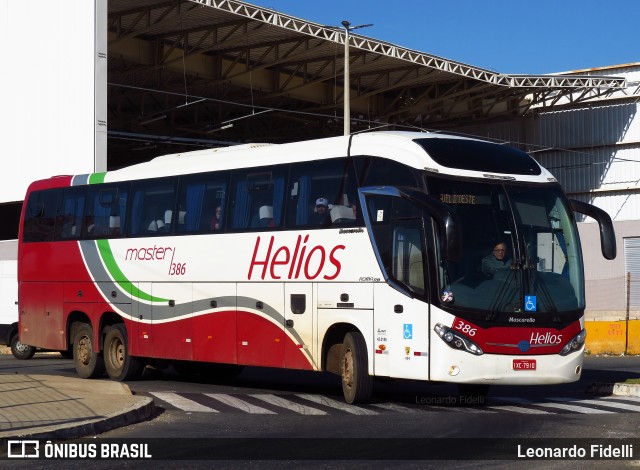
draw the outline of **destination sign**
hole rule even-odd
[[[442,202],[446,204],[457,204],[478,205],[482,204],[483,205],[491,203],[491,197],[486,195],[455,194],[440,194],[439,197]]]

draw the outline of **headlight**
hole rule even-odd
[[[482,355],[483,353],[482,349],[475,343],[471,340],[448,327],[439,323],[435,325],[434,330],[443,341],[451,348],[468,352],[475,355]]]
[[[560,352],[560,355],[565,356],[580,349],[584,345],[586,336],[586,329],[584,329],[564,346]]]

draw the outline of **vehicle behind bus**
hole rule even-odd
[[[21,343],[18,333],[18,303],[17,260],[0,260],[0,344],[9,346],[14,357],[21,359],[30,359],[34,354],[37,348]]]

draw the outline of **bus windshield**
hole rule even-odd
[[[463,248],[462,257],[456,262],[446,260],[438,253],[438,277],[441,306],[463,311],[480,311],[488,314],[489,319],[497,314],[532,316],[538,314],[551,314],[556,321],[562,321],[558,314],[583,312],[584,306],[584,287],[581,255],[575,222],[560,188],[554,184],[541,187],[494,183],[490,184],[428,177],[429,193],[450,207],[460,217]]]

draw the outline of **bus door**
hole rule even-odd
[[[284,283],[253,282],[255,283],[237,283],[237,334],[236,345],[238,364],[271,367],[284,367],[284,295]]]
[[[366,219],[380,266],[385,276],[386,283],[379,282],[374,284],[374,339],[375,346],[374,369],[375,375],[426,380],[429,375],[429,308],[426,299],[426,283],[425,272],[426,262],[425,225],[421,208],[403,197],[393,188],[361,191],[367,208]]]
[[[428,303],[413,299],[383,283],[376,283],[374,287],[375,304],[374,317],[374,343],[375,347],[374,364],[375,375],[401,378],[425,380],[429,378],[429,326]]]
[[[317,343],[313,340],[316,336],[316,305],[313,300],[313,283],[286,283],[285,288],[285,294],[284,298],[285,304],[284,314],[285,318],[285,368],[302,369],[319,368],[315,363]]]

